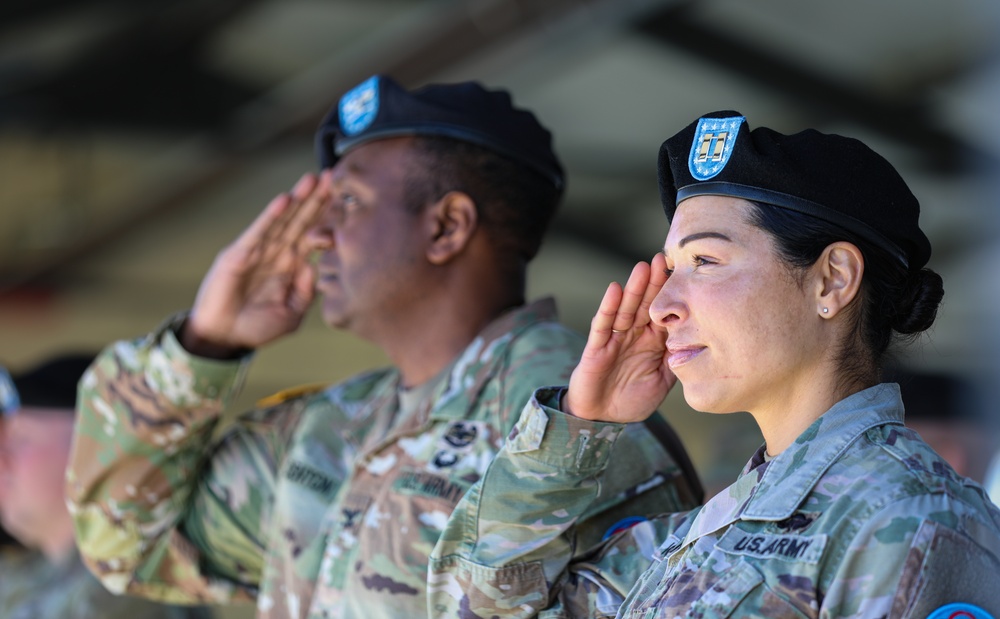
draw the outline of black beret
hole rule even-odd
[[[328,113],[317,130],[316,143],[321,168],[331,168],[342,155],[355,146],[377,139],[406,136],[441,136],[472,143],[484,147],[537,171],[561,190],[564,184],[563,168],[553,150],[551,133],[541,125],[531,112],[514,107],[509,93],[503,90],[488,90],[476,82],[428,85],[409,92],[387,76],[375,75],[348,91]]]
[[[77,385],[83,374],[95,359],[95,354],[81,354],[73,353],[52,358],[24,372],[14,376],[13,382],[20,400],[20,407],[53,408],[74,411],[76,405]]]
[[[751,131],[744,117],[736,111],[719,111],[705,115],[662,143],[658,159],[658,175],[662,203],[668,218],[672,218],[677,204],[690,197],[701,195],[721,195],[765,203],[804,213],[836,225],[888,251],[912,271],[922,268],[930,258],[931,244],[918,226],[919,202],[891,164],[858,140],[833,134],[826,134],[810,129],[787,136],[762,126]]]

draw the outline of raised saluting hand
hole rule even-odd
[[[311,234],[331,199],[331,179],[329,170],[320,175],[306,173],[289,192],[278,195],[235,241],[220,252],[202,282],[189,318],[180,335],[182,345],[190,352],[201,356],[224,358],[246,349],[256,348],[294,331],[298,328],[314,297],[315,270],[309,255],[329,244],[329,235]]]
[[[636,264],[623,290],[617,282],[610,284],[592,321],[588,340],[580,361],[570,379],[568,391],[563,400],[563,410],[578,417],[595,420],[624,423],[644,420],[656,410],[676,382],[676,378],[666,365],[666,330],[650,320],[649,307],[667,280],[665,257],[660,252],[650,263],[642,262]]]

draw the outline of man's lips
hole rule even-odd
[[[706,347],[698,345],[674,345],[668,344],[667,349],[668,354],[667,359],[667,365],[672,370],[679,366],[683,365],[689,362],[699,355]]]

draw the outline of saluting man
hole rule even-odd
[[[277,196],[239,238],[221,252],[205,278],[190,312],[171,318],[149,336],[109,346],[82,381],[79,428],[68,488],[83,556],[110,589],[175,601],[223,603],[254,598],[261,617],[417,617],[427,613],[426,577],[429,554],[456,503],[486,470],[535,387],[566,382],[582,351],[582,339],[558,323],[551,299],[525,304],[525,276],[563,192],[564,176],[547,131],[531,113],[513,106],[509,93],[470,82],[436,85],[408,91],[386,76],[373,76],[345,94],[323,122],[316,136],[322,173],[304,175],[290,192]],[[318,290],[323,318],[330,326],[351,331],[381,347],[394,364],[323,389],[279,395],[239,418],[220,441],[211,440],[217,423],[241,385],[253,351],[295,331]],[[639,423],[626,433],[626,453],[581,526],[581,546],[598,539],[622,517],[692,506],[698,493],[657,439]]]

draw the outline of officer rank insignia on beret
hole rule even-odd
[[[372,76],[343,95],[340,100],[338,108],[341,128],[345,134],[349,136],[357,134],[369,127],[377,116],[379,105],[379,76]]]
[[[740,126],[746,119],[742,116],[723,118],[700,118],[692,143],[689,161],[689,168],[693,177],[700,181],[708,180],[721,172],[729,161],[733,152]]]

